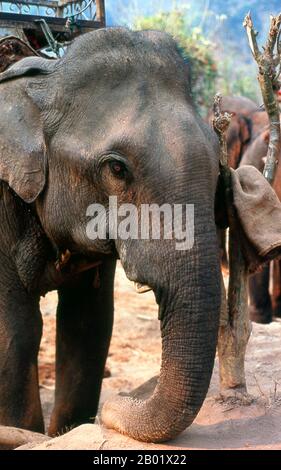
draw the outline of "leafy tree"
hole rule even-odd
[[[257,78],[257,71],[254,63],[247,64],[237,57],[237,53],[234,52],[218,61],[218,68],[217,89],[224,95],[239,95],[248,97],[257,103],[261,100],[260,90]]]

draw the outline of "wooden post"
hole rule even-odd
[[[104,28],[106,26],[105,11],[105,9],[104,0],[96,0],[96,21],[100,22]]]
[[[244,363],[247,344],[251,333],[251,326],[248,314],[248,292],[247,288],[248,282],[247,269],[235,226],[234,218],[230,224],[229,233],[229,281],[227,301],[226,306],[228,310],[222,312],[219,332],[218,345],[220,383],[220,393],[223,398],[233,397],[248,402]]]
[[[231,119],[231,115],[221,112],[221,97],[218,93],[215,98],[214,103],[214,117],[213,126],[219,138],[221,151],[220,156],[221,175],[224,185],[229,224],[229,280],[227,301],[223,297],[222,304],[218,342],[219,368],[220,374],[220,388],[221,396],[225,398],[231,397],[235,397],[244,401],[247,394],[244,364],[246,348],[250,334],[250,324],[248,316],[248,307],[247,302],[248,298],[247,287],[247,269],[240,245],[237,230],[235,212],[232,199],[232,190],[230,170],[228,166],[226,134]],[[223,296],[225,296],[225,291],[222,279]]]
[[[58,17],[63,17],[64,8],[69,2],[70,4],[69,0],[59,0],[58,3],[58,5],[56,15]]]

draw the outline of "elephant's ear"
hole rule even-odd
[[[251,137],[251,125],[250,120],[243,116],[240,116],[239,118],[240,130],[240,139],[241,143],[246,144],[250,141]]]
[[[33,202],[43,190],[45,184],[46,172],[46,147],[43,134],[42,120],[40,110],[32,98],[28,94],[26,90],[27,85],[26,80],[22,81],[13,80],[28,75],[36,75],[50,71],[49,61],[35,57],[23,59],[0,75],[0,179],[8,183],[18,196],[28,203]],[[13,79],[12,83],[6,83],[6,81]]]
[[[52,72],[57,61],[57,60],[48,59],[44,59],[40,57],[35,56],[33,57],[27,57],[17,62],[6,70],[0,74],[0,83],[15,78],[26,76],[32,76],[40,74],[48,74]]]

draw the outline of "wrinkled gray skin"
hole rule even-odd
[[[190,97],[186,67],[170,37],[158,32],[130,32],[120,29],[107,29],[87,34],[76,41],[63,59],[51,62],[36,58],[26,58],[3,74],[0,86],[0,175],[1,181],[0,222],[0,420],[2,424],[43,431],[43,422],[38,390],[37,355],[41,336],[40,295],[56,287],[59,292],[55,405],[49,433],[63,432],[65,427],[89,421],[96,415],[102,377],[111,334],[113,311],[113,284],[115,260],[119,256],[129,279],[147,284],[153,288],[161,312],[162,360],[160,378],[152,396],[147,400],[119,397],[105,404],[102,417],[106,425],[137,439],[156,442],[172,438],[192,423],[207,393],[213,366],[217,336],[220,301],[219,257],[214,218],[214,197],[218,173],[218,148],[216,138],[196,114]],[[86,237],[86,208],[94,202],[108,204],[108,195],[117,195],[119,202],[195,204],[195,244],[190,251],[176,251],[173,241],[112,240],[93,242]],[[55,261],[66,249],[74,254],[65,268],[55,269]],[[122,171],[118,176],[111,162],[121,162]]]

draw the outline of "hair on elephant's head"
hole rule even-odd
[[[133,437],[144,441],[162,441],[173,437],[192,423],[206,395],[212,371],[216,345],[220,300],[219,258],[214,218],[214,201],[218,170],[218,146],[216,137],[196,114],[190,95],[188,70],[173,41],[168,35],[157,32],[131,32],[124,29],[106,29],[84,35],[75,41],[63,58],[53,61],[36,58],[23,59],[0,76],[0,106],[2,117],[0,124],[0,176],[24,202],[34,205],[45,233],[56,247],[88,255],[99,252],[119,256],[129,279],[151,286],[154,291],[161,314],[162,348],[162,366],[157,386],[149,399],[143,401],[128,397],[120,397],[106,403],[102,415],[105,424]],[[109,196],[117,196],[118,204],[131,203],[138,207],[145,203],[194,205],[194,244],[187,251],[177,251],[173,240],[125,239],[91,241],[87,235],[87,208],[95,202],[108,207]]]

